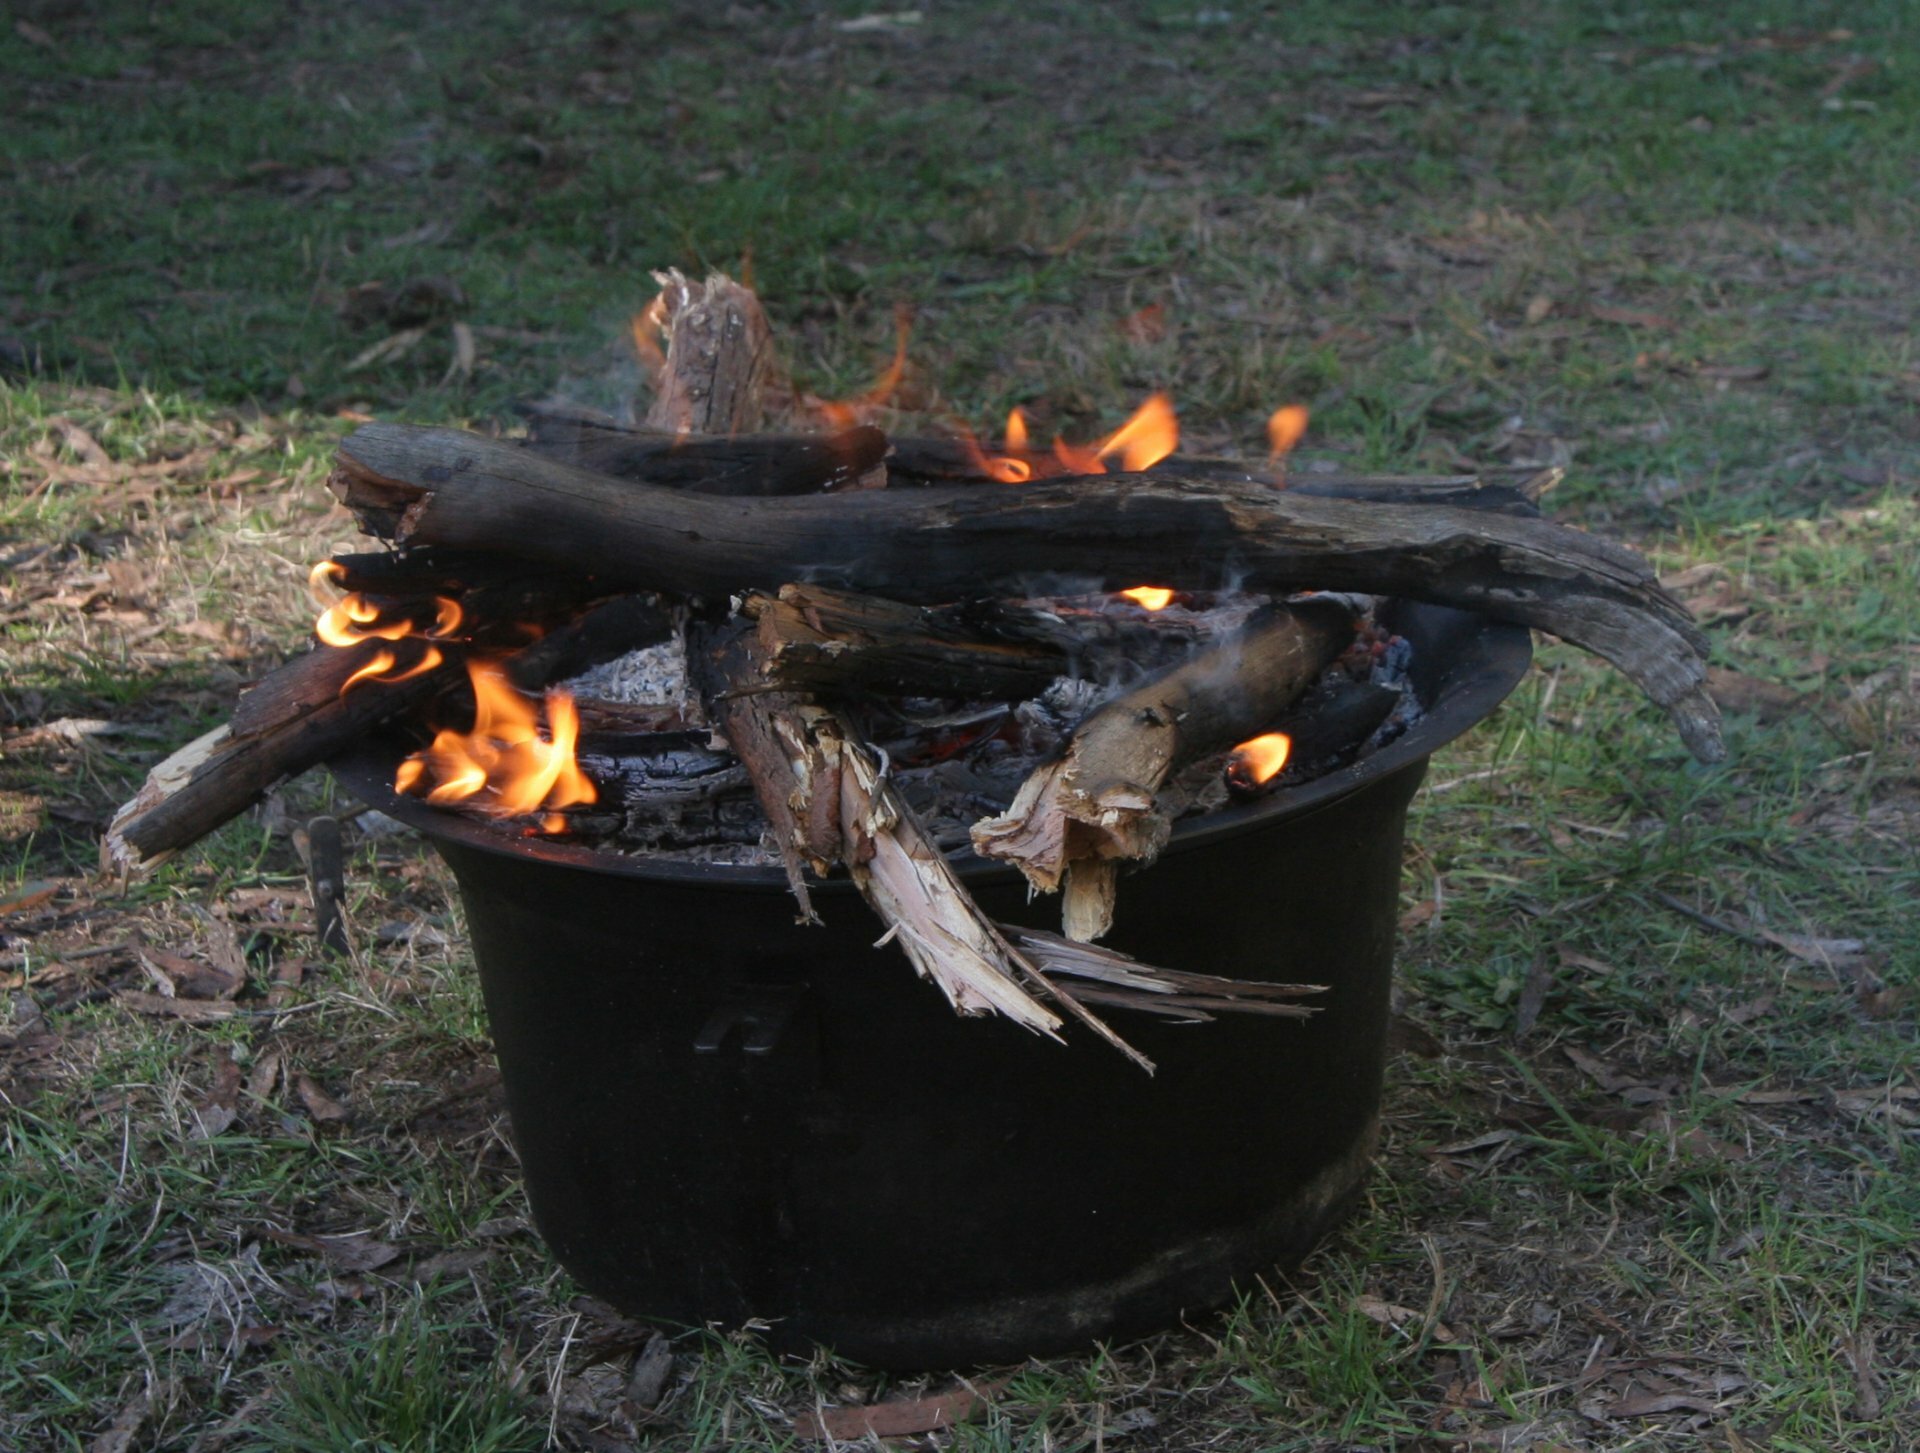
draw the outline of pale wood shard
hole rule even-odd
[[[398,540],[516,553],[652,588],[720,600],[743,588],[771,589],[795,579],[865,590],[918,604],[957,599],[996,589],[1026,594],[1035,581],[1073,579],[1092,588],[1123,588],[1149,579],[1190,589],[1355,590],[1451,605],[1556,634],[1613,662],[1669,713],[1690,749],[1707,761],[1723,757],[1717,709],[1704,691],[1706,638],[1637,552],[1612,541],[1538,519],[1452,506],[1322,498],[1256,483],[1192,479],[1162,472],[1041,481],[1010,490],[961,486],[750,500],[716,499],[613,480],[471,434],[382,423],[364,426],[341,445],[331,486],[368,527]]]
[[[1068,889],[1064,920],[1068,938],[1091,942],[1111,927],[1114,896],[1113,865],[1121,860],[1152,861],[1167,841],[1173,824],[1160,802],[1161,789],[1175,769],[1263,731],[1353,639],[1356,611],[1363,603],[1341,596],[1321,596],[1260,612],[1240,630],[1180,665],[1155,675],[1102,705],[1076,726],[1063,754],[1030,774],[1006,813],[982,821],[973,828],[973,844],[979,854],[1015,864],[1039,892]]]
[[[665,367],[647,417],[650,427],[673,434],[727,435],[749,433],[761,426],[763,399],[773,365],[770,329],[756,294],[716,271],[702,283],[693,282],[676,270],[654,274],[662,292],[648,316],[657,316],[666,336]]]

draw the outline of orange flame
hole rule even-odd
[[[496,663],[468,662],[476,700],[475,719],[470,731],[441,730],[430,746],[402,762],[394,780],[397,792],[410,793],[430,782],[425,798],[435,804],[464,803],[489,815],[508,816],[595,802],[597,791],[574,759],[580,724],[572,696],[554,689],[545,696],[548,735],[541,736],[538,708],[514,687]]]
[[[866,421],[874,411],[890,402],[904,380],[907,365],[908,345],[912,327],[912,310],[904,303],[895,308],[896,345],[893,359],[865,393],[844,401],[820,401],[817,406],[828,425],[836,429],[846,429]]]
[[[309,575],[309,591],[317,604],[323,607],[314,627],[315,634],[326,646],[349,647],[371,640],[395,642],[411,638],[444,639],[460,626],[463,614],[457,602],[448,597],[434,597],[435,620],[425,631],[405,615],[383,620],[383,608],[361,593],[349,593],[328,604],[322,592],[328,586],[337,586],[347,572],[336,561],[326,560],[315,566]],[[391,684],[410,679],[438,667],[444,657],[430,645],[418,663],[397,675],[386,675],[399,661],[393,652],[382,650],[345,680],[340,694],[365,680]]]
[[[1118,457],[1120,467],[1128,472],[1148,469],[1165,459],[1178,447],[1178,420],[1168,394],[1157,393],[1149,397],[1123,425],[1094,445],[1072,444],[1057,435],[1052,444],[1052,461],[1032,458],[1025,414],[1017,407],[1009,414],[1001,454],[988,455],[971,436],[964,439],[976,466],[989,477],[1007,483],[1021,483],[1033,478],[1061,474],[1099,474],[1108,472],[1108,460]]]
[[[1284,768],[1290,755],[1292,745],[1291,738],[1285,733],[1276,732],[1261,735],[1235,746],[1231,756],[1228,770],[1256,785],[1268,782]]]
[[[650,378],[657,381],[665,371],[667,364],[666,355],[659,341],[659,336],[665,327],[666,307],[664,294],[656,297],[630,321],[631,340],[637,356]]]
[[[1130,472],[1148,469],[1174,452],[1179,438],[1177,420],[1170,397],[1163,392],[1151,395],[1127,422],[1101,442],[1096,451],[1100,461],[1119,455],[1122,469]],[[1084,472],[1103,472],[1102,468]]]
[[[1118,592],[1120,596],[1133,602],[1149,612],[1157,612],[1166,608],[1173,600],[1175,593],[1172,589],[1150,586],[1140,586]]]
[[[1267,427],[1270,446],[1270,462],[1276,462],[1284,458],[1304,436],[1309,422],[1309,410],[1305,405],[1291,404],[1280,407],[1270,416]]]

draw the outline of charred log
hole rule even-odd
[[[601,427],[564,416],[535,415],[524,447],[539,455],[616,477],[672,489],[693,489],[706,494],[730,496],[774,496],[829,492],[883,482],[888,440],[880,430],[865,425],[829,436],[780,434],[702,437]]]
[[[1557,634],[1612,661],[1670,713],[1691,750],[1708,761],[1722,756],[1717,710],[1704,692],[1706,639],[1640,556],[1615,542],[1539,520],[1453,507],[1326,499],[1260,485],[1196,480],[1161,472],[1039,482],[1016,489],[886,490],[740,502],[631,485],[457,431],[378,424],[362,427],[342,444],[331,486],[369,528],[398,541],[510,552],[655,588],[720,599],[733,590],[804,578],[922,602],[959,599],[995,585],[1018,589],[1067,574],[1109,589],[1160,578],[1190,589],[1233,583],[1271,591],[1310,588],[1361,590],[1461,607]]]
[[[1068,655],[1046,644],[983,641],[966,634],[950,613],[817,586],[787,585],[774,597],[754,593],[741,603],[741,612],[757,623],[760,662],[769,682],[789,690],[814,692],[856,689],[937,696],[1027,697],[1068,669]]]

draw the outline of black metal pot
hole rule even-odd
[[[1405,811],[1431,752],[1485,716],[1513,689],[1531,658],[1526,631],[1423,605],[1399,611],[1428,713],[1418,728],[1367,760],[1301,788],[1183,825],[1154,866],[1123,880],[1111,945],[1149,962],[1249,977],[1328,984],[1310,1021],[1232,1017],[1192,1026],[1121,1013],[1118,1027],[1161,1067],[1151,1078],[1075,1027],[1064,1048],[997,1019],[960,1020],[893,948],[875,949],[876,921],[844,882],[815,889],[824,927],[799,928],[779,871],[628,859],[504,835],[390,792],[393,753],[370,749],[334,766],[349,789],[428,835],[459,879],[535,1220],[555,1254],[583,1286],[628,1312],[685,1324],[767,1322],[776,1348],[822,1343],[870,1365],[916,1368],[1015,1359],[1143,1333],[1227,1300],[1237,1282],[1302,1257],[1356,1197],[1376,1138]],[[974,860],[961,873],[991,915],[1046,925],[1056,902],[1031,903],[1012,870]]]

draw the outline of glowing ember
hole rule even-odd
[[[556,821],[550,810],[596,801],[594,784],[580,770],[573,755],[580,726],[572,697],[564,691],[549,691],[546,696],[547,735],[542,737],[537,706],[514,688],[496,663],[467,663],[476,698],[475,724],[465,733],[442,729],[429,747],[403,761],[396,775],[395,790],[404,793],[423,793],[430,803],[459,803],[490,815],[509,816],[549,809],[544,828]]]
[[[1284,769],[1289,757],[1292,743],[1288,734],[1276,732],[1261,735],[1240,744],[1233,749],[1228,769],[1230,774],[1253,785],[1265,784]]]
[[[1175,593],[1172,589],[1150,586],[1140,586],[1118,592],[1121,597],[1131,601],[1148,611],[1155,612],[1165,609],[1173,600]]]
[[[1309,423],[1309,411],[1305,405],[1293,404],[1280,407],[1270,416],[1267,427],[1270,446],[1270,461],[1277,461],[1285,457],[1303,437]]]

